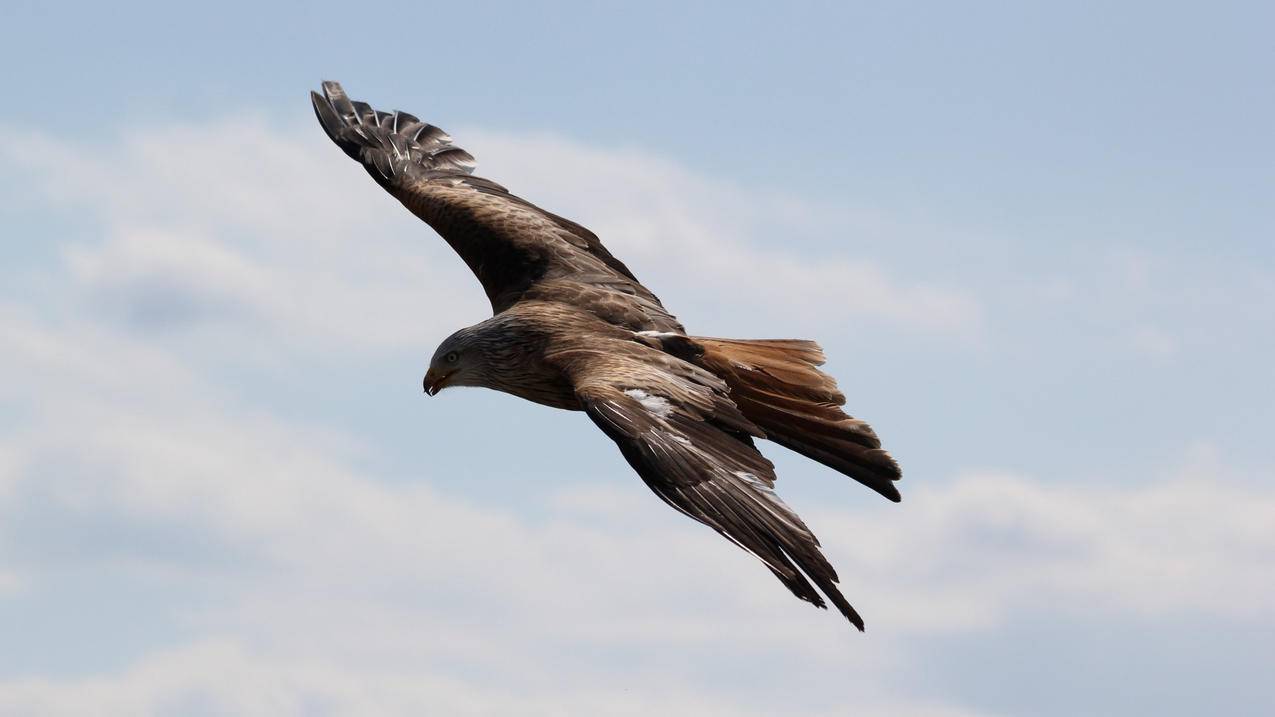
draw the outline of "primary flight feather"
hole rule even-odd
[[[845,401],[834,380],[817,368],[825,358],[815,342],[795,340],[736,340],[688,336],[680,323],[588,229],[519,198],[495,182],[472,175],[474,159],[441,130],[404,112],[382,112],[349,98],[337,82],[323,82],[323,94],[310,93],[316,114],[327,135],[389,192],[446,240],[476,275],[492,305],[494,317],[456,332],[437,348],[424,379],[424,390],[432,395],[448,386],[466,385],[492,388],[552,407],[584,411],[617,446],[632,467],[659,498],[759,558],[797,597],[824,608],[824,595],[861,631],[864,622],[837,588],[838,578],[806,524],[774,494],[774,466],[757,450],[754,439],[771,439],[849,476],[897,503],[900,470],[869,426],[840,410]]]

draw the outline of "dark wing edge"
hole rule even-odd
[[[374,179],[384,185],[407,172],[468,175],[477,166],[471,154],[452,144],[450,135],[404,111],[386,112],[375,110],[366,103],[350,100],[339,83],[326,81],[322,85],[324,95],[310,93],[316,115],[325,132],[347,155],[363,164]]]
[[[470,190],[483,198],[481,203],[508,213],[522,211],[551,230],[552,236],[601,263],[601,268],[611,271],[645,291],[631,271],[605,248],[595,233],[570,220],[547,211],[515,195],[494,181],[471,175],[476,165],[473,155],[454,144],[448,133],[405,112],[376,110],[364,102],[350,100],[338,82],[323,81],[323,94],[310,92],[315,113],[326,134],[349,156],[362,164],[374,180],[442,234],[472,268],[483,266],[493,253],[514,261],[525,261],[529,267],[543,272],[551,270],[535,263],[549,253],[541,246],[526,246],[519,243],[535,239],[534,233],[509,236],[507,227],[479,226],[472,210],[477,202],[460,202],[437,192],[425,200],[428,186]],[[499,296],[506,287],[489,287],[483,275],[478,276],[491,297]],[[457,215],[468,214],[472,221],[455,224]],[[441,211],[432,207],[441,204],[451,204]]]
[[[798,516],[773,493],[774,466],[754,447],[750,433],[760,437],[762,433],[741,416],[724,394],[716,396],[715,410],[727,409],[721,418],[671,404],[663,409],[658,401],[650,409],[651,395],[622,389],[591,384],[576,389],[583,409],[598,427],[616,443],[625,459],[657,496],[674,509],[707,526],[763,562],[794,595],[821,608],[827,608],[824,599],[811,584],[811,580],[858,630],[864,631],[863,620],[838,589],[836,572],[820,551],[820,542]]]

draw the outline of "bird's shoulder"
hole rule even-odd
[[[608,274],[579,273],[568,277],[541,280],[526,289],[519,297],[520,301],[539,301],[569,305],[610,325],[631,331],[685,332],[683,326],[646,288],[635,282]]]

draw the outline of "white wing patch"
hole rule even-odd
[[[664,397],[650,394],[644,390],[635,388],[623,390],[625,394],[635,399],[648,411],[662,418],[667,417],[672,412],[672,407],[668,400]]]

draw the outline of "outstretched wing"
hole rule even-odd
[[[591,311],[607,321],[637,330],[682,331],[681,326],[619,260],[612,256],[593,232],[576,223],[542,209],[514,195],[495,182],[471,175],[475,165],[472,155],[453,144],[447,133],[406,113],[376,111],[364,102],[351,101],[337,82],[323,82],[323,96],[310,92],[316,114],[327,135],[352,158],[361,163],[376,182],[442,235],[478,277],[496,314],[523,298],[566,301]]]
[[[726,383],[709,372],[657,350],[629,342],[601,340],[585,348],[559,352],[548,357],[571,379],[579,402],[593,421],[618,445],[624,457],[656,495],[677,510],[704,524],[760,559],[797,597],[825,608],[824,598],[810,585],[812,580],[850,622],[863,631],[863,621],[837,588],[838,575],[819,550],[819,542],[799,517],[774,494],[774,465],[755,448],[752,437],[764,437],[763,431],[746,418],[729,398]]]

